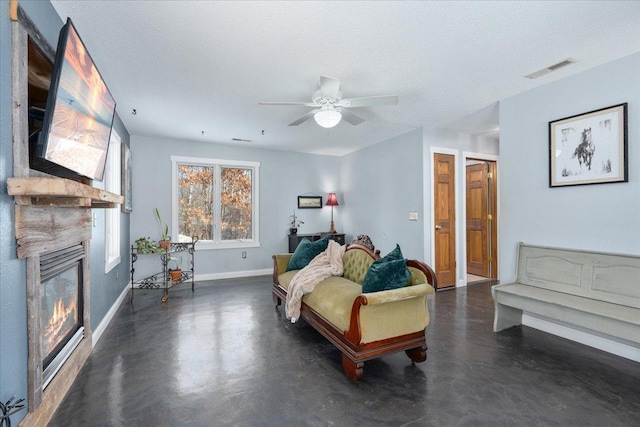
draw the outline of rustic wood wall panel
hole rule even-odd
[[[84,209],[71,209],[51,207],[19,206],[15,205],[15,232],[18,245],[17,254],[20,259],[51,251],[65,248],[83,241],[91,239],[92,214],[90,210]]]

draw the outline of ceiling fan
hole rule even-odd
[[[347,109],[349,108],[366,107],[388,105],[398,105],[398,97],[395,95],[385,95],[342,99],[342,94],[339,90],[340,80],[335,78],[321,76],[318,82],[318,90],[313,93],[311,102],[259,102],[260,105],[297,105],[316,108],[302,116],[288,125],[290,126],[297,126],[309,119],[313,117],[318,124],[325,128],[331,128],[337,125],[342,119],[354,126],[364,122],[365,120]]]

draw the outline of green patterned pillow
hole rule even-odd
[[[363,293],[376,292],[380,291],[400,288],[405,286],[409,281],[411,276],[406,264],[406,260],[403,256],[399,245],[396,245],[396,248],[390,252],[384,257],[373,262],[366,273],[363,283]]]
[[[307,238],[303,238],[295,250],[287,266],[287,271],[302,269],[318,255],[326,250],[329,242],[329,236],[325,237],[313,242],[309,241]]]

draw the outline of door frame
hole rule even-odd
[[[495,162],[496,168],[496,214],[497,218],[496,225],[496,253],[499,257],[500,249],[499,245],[500,227],[500,195],[499,162],[499,156],[495,155],[462,151],[462,158],[463,172],[466,172],[466,164],[469,159],[485,160]],[[467,238],[466,215],[466,199],[467,193],[466,184],[461,187],[461,204],[462,220],[460,221],[464,226],[461,227],[460,251],[464,262],[458,264],[461,268],[461,275],[458,280],[459,286],[467,286],[467,267],[466,263],[467,255]],[[496,268],[495,277],[499,280],[499,272]],[[455,198],[457,203],[458,197]]]
[[[423,197],[425,211],[430,212],[430,227],[424,229],[425,254],[424,259],[430,259],[430,265],[435,268],[435,233],[432,231],[435,230],[435,193],[434,189],[435,183],[433,179],[435,171],[434,163],[433,159],[435,154],[442,154],[454,156],[454,163],[456,170],[454,177],[455,181],[454,186],[455,191],[454,210],[456,218],[454,230],[456,234],[455,245],[455,250],[456,274],[457,282],[452,289],[460,285],[461,264],[460,259],[460,222],[459,217],[460,213],[458,208],[460,205],[460,170],[459,166],[460,155],[460,151],[455,149],[435,147],[431,146],[429,157],[430,170],[428,180],[431,184],[429,188],[430,194],[429,198]],[[430,256],[427,256],[426,245],[427,240],[430,242]]]

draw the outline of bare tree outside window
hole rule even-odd
[[[214,177],[214,167],[187,165],[178,165],[179,203],[178,209],[179,225],[179,241],[190,241],[190,238],[194,236],[201,240],[213,240],[213,199]]]
[[[230,168],[222,167],[221,172],[221,239],[226,240],[248,239],[252,238],[252,169]]]
[[[226,245],[241,241],[245,243],[255,241],[254,196],[254,183],[258,173],[254,166],[218,164],[213,161],[209,162],[201,164],[176,162],[177,181],[178,185],[177,202],[178,237],[181,242],[190,241],[192,237],[197,237],[200,242],[214,244],[224,243]]]

